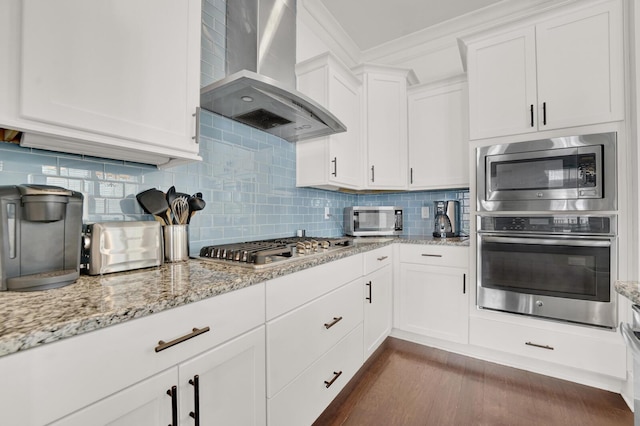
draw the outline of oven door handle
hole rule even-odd
[[[485,242],[502,243],[523,244],[554,245],[565,245],[587,247],[611,247],[611,240],[590,240],[568,239],[542,238],[526,238],[495,236],[481,236],[481,241]]]

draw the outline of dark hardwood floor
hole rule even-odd
[[[533,425],[537,426],[560,425],[601,426],[633,425],[633,415],[620,395],[594,388],[418,345],[389,337],[385,344],[318,419],[313,426],[354,426],[473,425]]]

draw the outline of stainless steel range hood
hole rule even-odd
[[[227,0],[226,49],[226,77],[201,89],[200,104],[202,108],[246,124],[293,142],[345,131],[346,127],[332,114],[316,102],[296,90],[295,66],[296,0]]]

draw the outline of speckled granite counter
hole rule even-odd
[[[16,292],[0,292],[0,356],[6,355],[129,320],[201,300],[252,285],[315,266],[398,242],[413,244],[468,245],[468,240],[456,238],[450,239],[437,239],[426,237],[402,237],[390,239],[359,239],[356,245],[321,256],[306,258],[259,270],[235,266],[230,266],[194,259],[187,262],[166,264],[161,267],[100,276],[82,276],[73,284],[57,289],[24,293]]]
[[[631,300],[635,304],[640,304],[640,282],[634,281],[616,281],[614,285],[616,291],[620,294],[626,297]]]

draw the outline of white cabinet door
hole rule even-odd
[[[470,138],[475,139],[531,132],[538,130],[535,125],[536,95],[535,31],[533,26],[505,33],[499,36],[478,42],[469,48],[467,60],[469,88],[469,110]]]
[[[468,342],[468,288],[466,269],[452,268],[404,263],[400,263],[399,302],[399,321],[398,328],[405,331],[449,341],[464,343]]]
[[[18,128],[36,136],[29,142],[22,142],[47,149],[157,163],[173,158],[198,159],[198,144],[193,138],[196,133],[196,108],[199,104],[200,2],[195,0],[182,1],[160,0],[89,2],[78,0],[64,0],[53,3],[43,0],[26,0],[21,3],[22,13],[12,6],[4,11],[18,17],[18,26],[14,23],[10,29],[11,46],[1,45],[0,52],[21,60],[18,72],[10,71],[2,78],[14,79],[3,84],[15,85],[7,99],[11,105],[0,108],[0,124]]]
[[[132,386],[51,424],[51,426],[75,426],[98,425],[123,426],[152,426],[173,424],[172,388],[178,384],[178,373],[176,368],[172,368],[149,378],[137,384]]]
[[[366,71],[362,74],[364,99],[363,107],[364,115],[364,133],[367,161],[365,186],[369,189],[406,189],[407,185],[407,71],[385,72]]]
[[[193,424],[194,416],[199,416],[199,425],[233,425],[254,426],[266,424],[265,363],[265,327],[261,327],[180,365],[179,364],[180,389],[180,425]],[[196,383],[198,394],[198,409],[196,409]]]
[[[601,5],[544,22],[536,26],[538,96],[540,129],[552,129],[614,121],[623,119],[622,26],[620,2],[615,2]]]
[[[364,358],[368,359],[390,333],[392,322],[392,265],[388,265],[366,276],[364,282]]]
[[[409,152],[409,190],[420,190],[469,187],[468,157],[469,153],[466,90],[465,81],[457,79],[409,89],[408,100]]]
[[[588,7],[578,6],[555,17],[515,30],[468,43],[467,66],[469,81],[470,139],[478,139],[622,120],[624,116],[623,47],[621,1],[615,0]]]
[[[333,190],[341,188],[361,189],[364,163],[362,156],[360,104],[360,83],[348,68],[330,53],[326,53],[297,64],[296,68],[298,89],[327,108],[341,120],[347,128],[346,132],[339,133],[326,137],[297,142],[296,147],[296,176],[297,186],[308,186]]]

